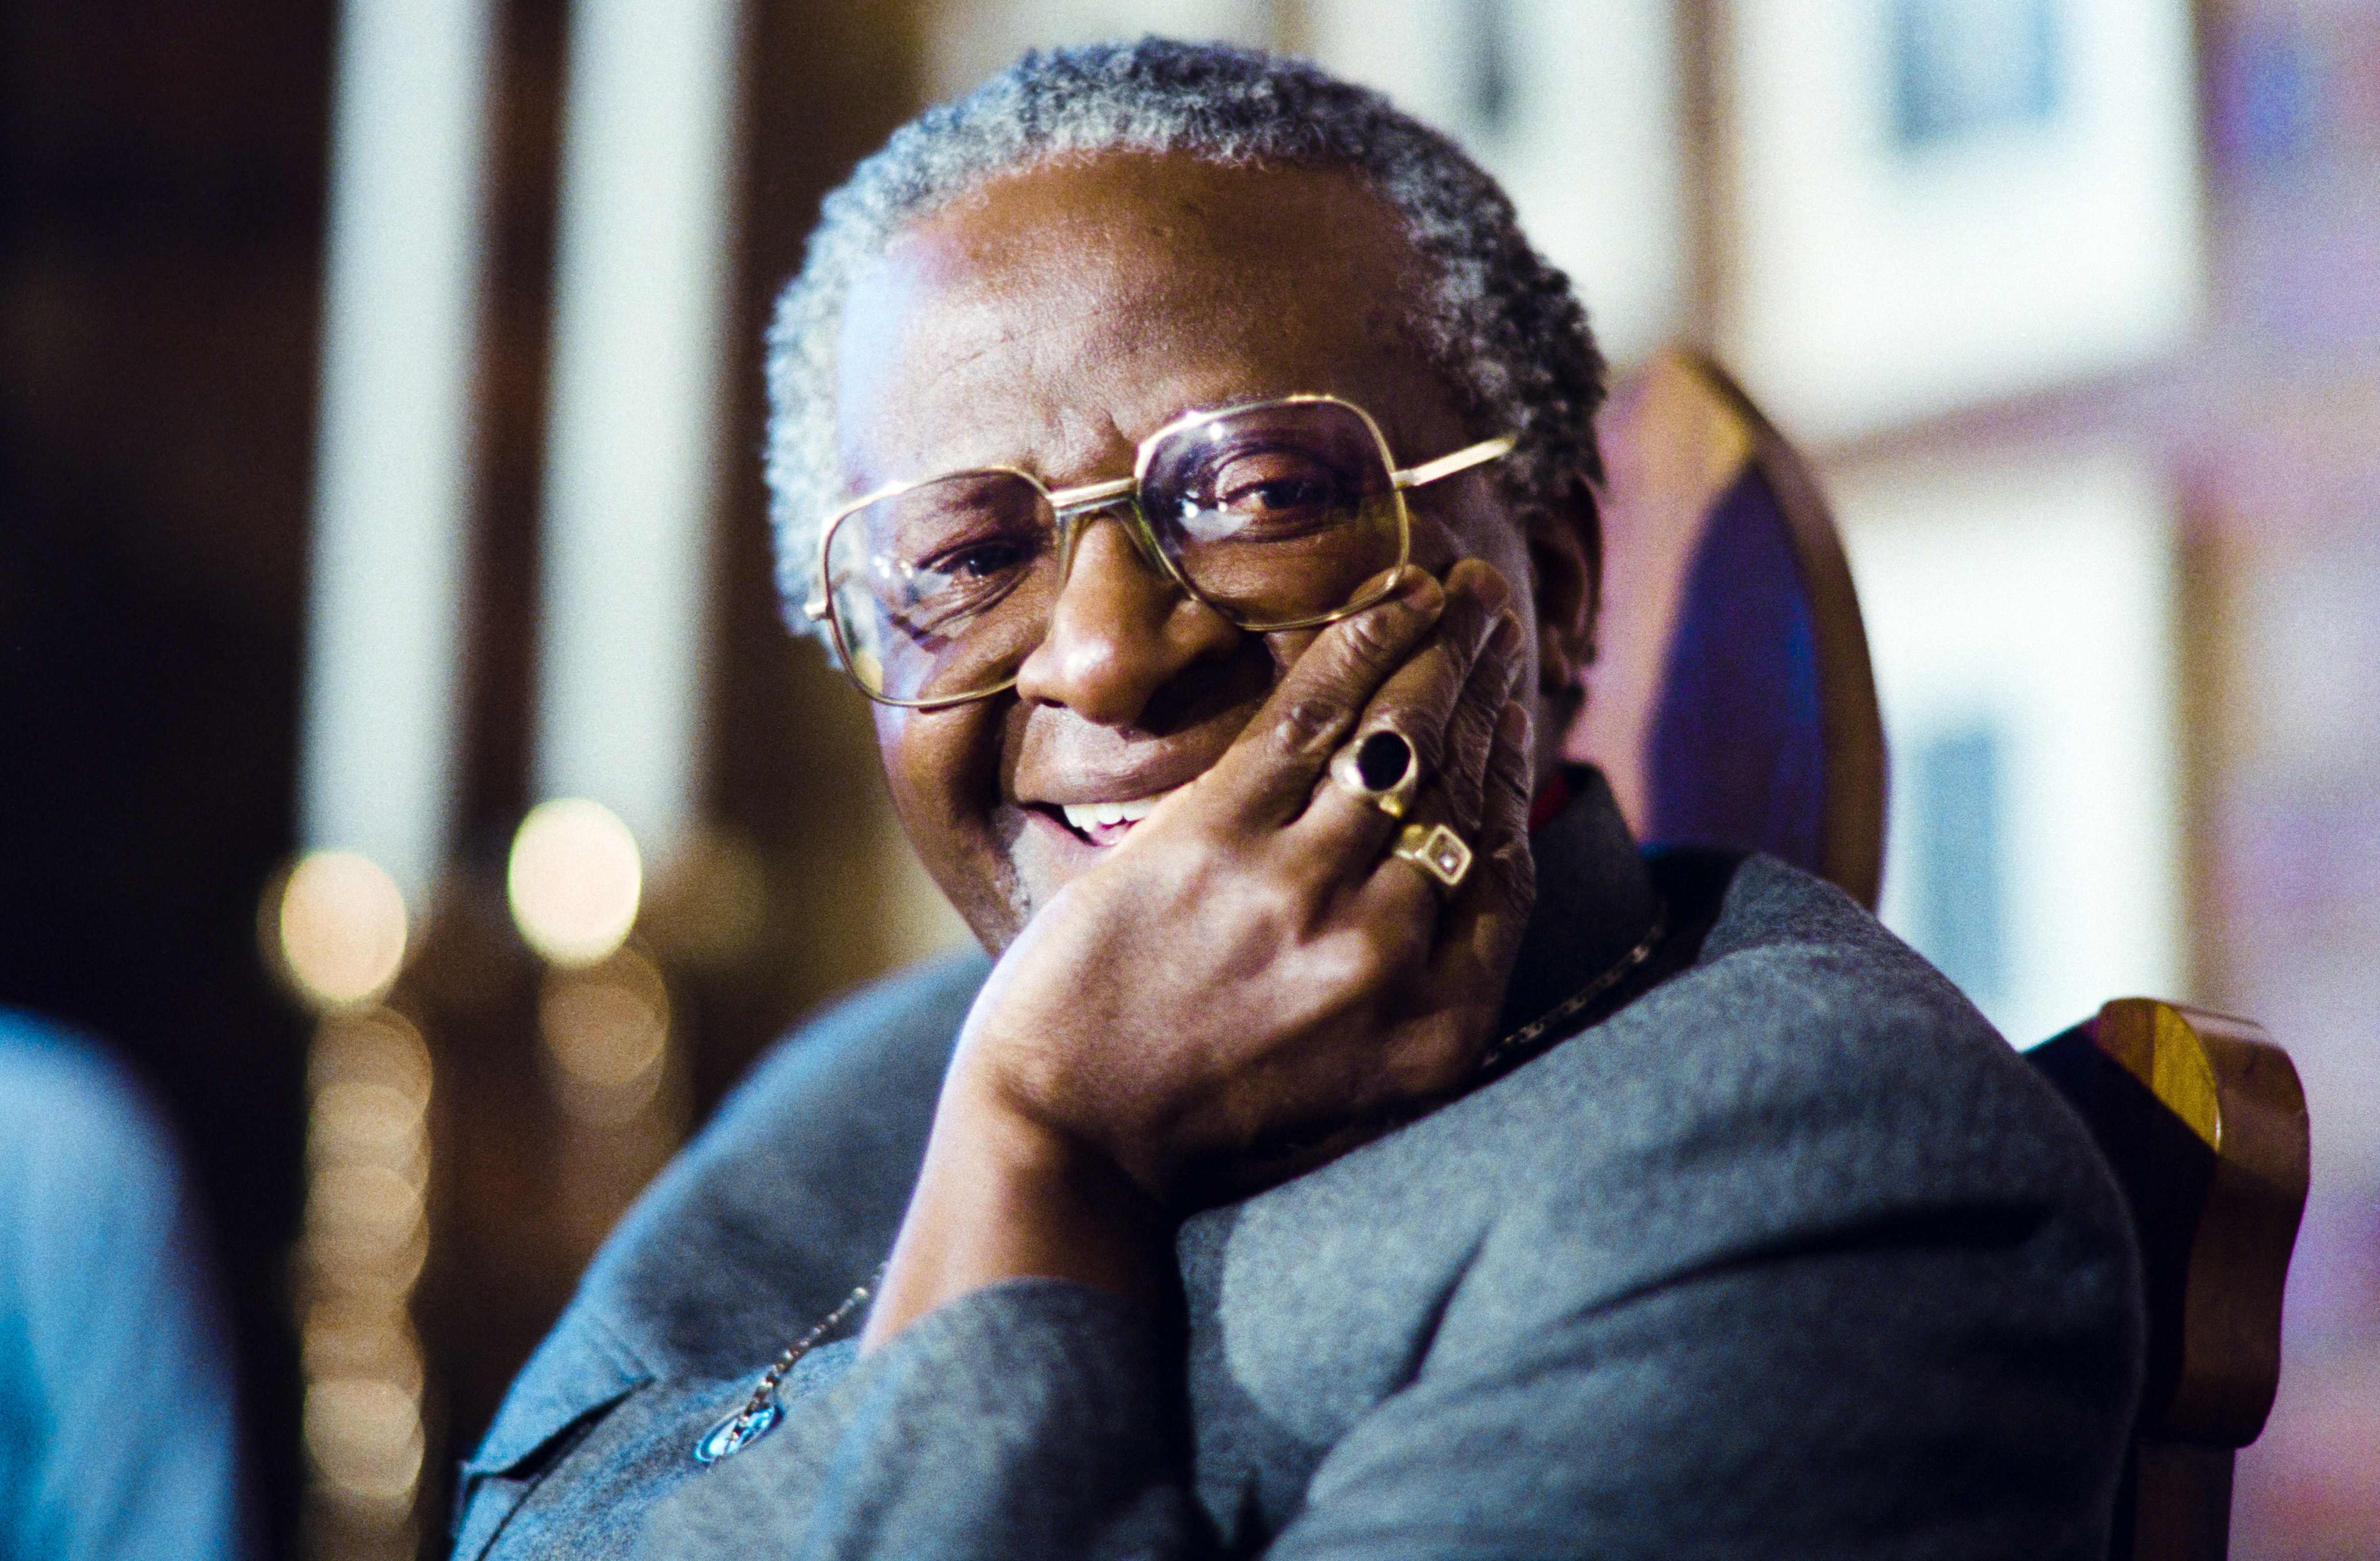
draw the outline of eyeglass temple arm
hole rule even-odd
[[[1508,435],[1482,442],[1392,474],[1393,482],[1400,490],[1426,485],[1507,456],[1516,447],[1517,440]]]

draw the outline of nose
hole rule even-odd
[[[1142,555],[1125,526],[1111,516],[1086,517],[1045,637],[1018,670],[1017,696],[1036,703],[1062,706],[1103,727],[1134,726],[1160,689],[1189,669],[1230,649],[1242,633],[1215,611],[1187,594]]]

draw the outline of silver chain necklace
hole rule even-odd
[[[788,1348],[769,1367],[742,1408],[719,1421],[699,1438],[692,1451],[696,1461],[708,1466],[742,1449],[774,1427],[783,1413],[776,1397],[781,1383],[793,1366],[868,1299],[886,1271],[881,1263],[869,1277]]]
[[[696,1443],[692,1453],[697,1463],[708,1465],[736,1453],[773,1429],[783,1414],[777,1392],[791,1369],[871,1298],[888,1267],[881,1264],[839,1304],[792,1344],[766,1369],[744,1406],[714,1423]],[[1551,1028],[1582,1011],[1649,960],[1667,934],[1667,906],[1659,903],[1645,937],[1613,965],[1584,987],[1533,1021],[1500,1039],[1482,1055],[1476,1071],[1488,1073],[1545,1035]]]

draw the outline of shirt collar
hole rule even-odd
[[[1506,996],[1500,1032],[1508,1032],[1543,1015],[1624,957],[1650,931],[1658,900],[1648,872],[1607,782],[1593,766],[1574,766],[1562,772],[1570,792],[1568,805],[1531,835],[1537,893]]]

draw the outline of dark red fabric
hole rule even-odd
[[[1572,789],[1564,769],[1556,767],[1534,798],[1529,821],[1529,829],[1533,835],[1565,811],[1572,799]]]

